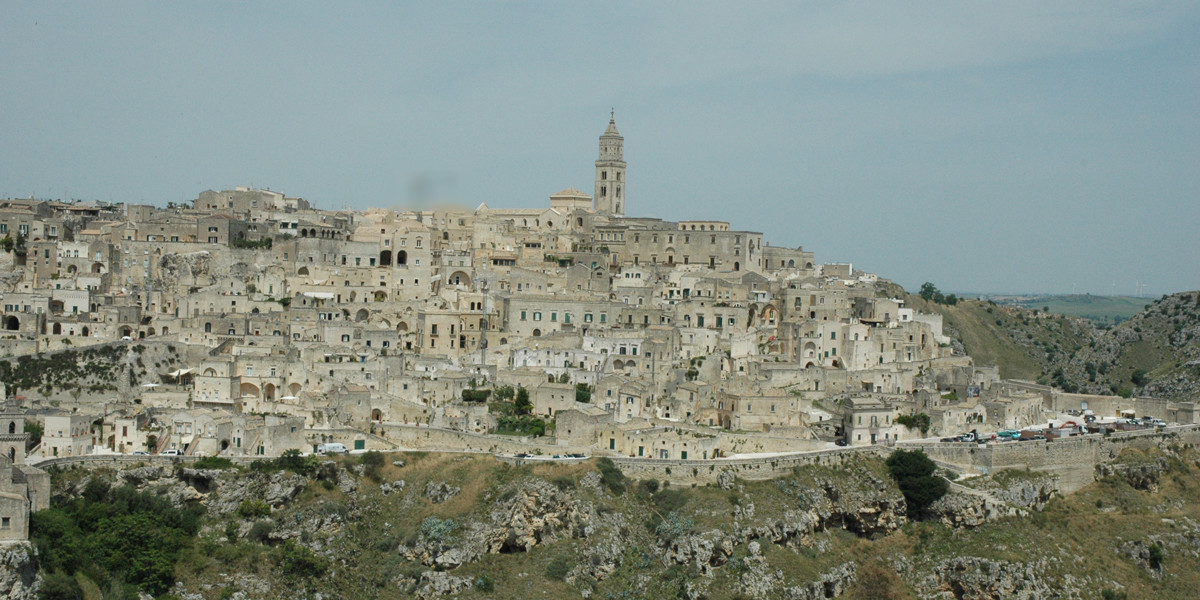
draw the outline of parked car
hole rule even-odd
[[[996,435],[999,438],[1009,440],[1015,440],[1020,438],[1020,431],[1016,430],[1002,430],[996,433]]]
[[[132,455],[137,456],[148,456],[149,454],[148,452],[139,450],[133,452]]]
[[[181,456],[182,452],[177,449],[168,449],[161,452],[161,456]]]

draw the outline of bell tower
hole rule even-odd
[[[626,164],[623,158],[623,138],[616,128],[614,115],[610,112],[610,121],[606,130],[599,138],[599,155],[595,164],[596,170],[594,208],[597,212],[608,213],[621,216],[625,215],[625,180]]]

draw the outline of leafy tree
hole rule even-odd
[[[896,418],[896,423],[903,425],[910,429],[919,429],[924,436],[927,432],[931,423],[930,416],[922,412],[915,415],[902,415]]]
[[[919,296],[927,301],[933,301],[935,296],[940,294],[938,289],[932,282],[924,282],[920,289]]]
[[[577,383],[575,387],[575,399],[577,402],[590,403],[591,399],[591,387],[584,383]]]
[[[907,513],[910,518],[915,518],[926,508],[949,491],[949,483],[944,479],[934,475],[937,468],[935,463],[920,450],[911,451],[897,450],[885,461],[890,473],[897,483],[907,503]]]
[[[517,389],[514,402],[517,413],[523,415],[532,412],[533,406],[530,401],[528,392],[523,386]]]
[[[1137,386],[1146,386],[1150,381],[1146,371],[1143,369],[1136,369],[1131,375],[1131,382]]]

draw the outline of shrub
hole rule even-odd
[[[1156,570],[1161,570],[1164,557],[1163,547],[1157,542],[1149,547],[1149,553],[1148,562],[1150,567]]]
[[[270,535],[275,527],[271,521],[257,521],[250,529],[247,533],[246,538],[250,540],[265,545],[270,543]]]
[[[462,392],[462,400],[466,402],[485,402],[491,394],[492,390],[480,390],[464,389]]]
[[[234,467],[234,463],[227,458],[219,457],[204,457],[197,460],[193,465],[194,468],[199,469],[228,469]]]
[[[563,581],[570,570],[571,564],[569,556],[565,554],[558,554],[547,566],[545,572],[547,578],[557,581]]]
[[[360,456],[360,462],[364,467],[364,472],[367,477],[376,482],[382,481],[382,475],[381,471],[385,461],[383,454],[377,451],[370,451]]]
[[[440,544],[447,544],[452,543],[455,539],[453,532],[457,526],[452,519],[447,519],[443,520],[433,516],[430,516],[423,521],[419,529],[419,533],[428,541]]]
[[[575,488],[576,484],[574,478],[569,475],[561,475],[552,479],[552,482],[559,490],[564,491]]]
[[[258,499],[247,499],[240,504],[237,511],[242,518],[251,519],[264,517],[270,514],[271,508],[266,502]]]
[[[930,416],[922,412],[915,415],[902,415],[896,418],[896,423],[904,426],[909,429],[920,429],[922,436],[926,435],[931,423]]]
[[[602,477],[602,483],[613,493],[619,495],[624,493],[625,489],[626,479],[624,475],[610,458],[600,458],[596,463]]]
[[[667,516],[657,523],[654,529],[656,534],[662,539],[669,542],[691,531],[694,526],[694,521],[676,511],[670,511]]]
[[[328,562],[324,559],[315,555],[311,550],[304,546],[297,544],[289,539],[279,550],[277,557],[277,565],[285,574],[293,577],[310,578],[317,578],[322,576],[328,568]]]
[[[945,479],[935,476],[936,464],[920,450],[911,451],[897,450],[887,459],[886,464],[891,475],[896,481],[907,503],[907,513],[910,518],[915,518],[926,508],[948,492],[949,484]]]
[[[492,579],[486,575],[482,575],[476,579],[473,586],[479,591],[484,592],[492,592],[494,589],[494,584]]]
[[[55,571],[45,576],[42,581],[38,598],[42,600],[75,600],[83,597],[82,591],[75,578],[60,571]]]

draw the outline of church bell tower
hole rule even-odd
[[[623,158],[623,138],[616,129],[614,116],[610,113],[610,121],[606,130],[599,138],[599,156],[595,163],[596,171],[594,205],[595,211],[621,216],[625,215],[625,180],[626,164]]]

